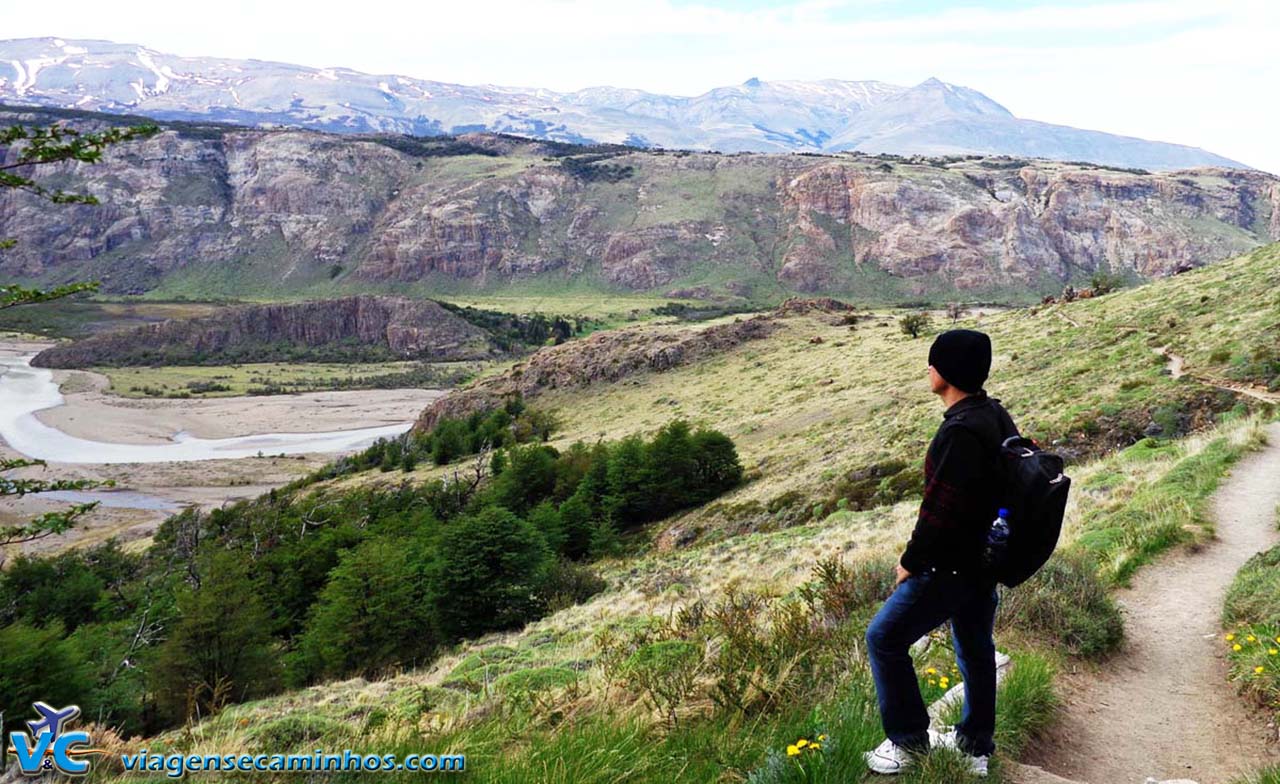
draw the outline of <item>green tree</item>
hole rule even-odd
[[[563,542],[558,552],[571,559],[581,559],[588,555],[593,531],[593,514],[587,499],[589,494],[580,490],[562,504],[559,509],[560,524],[563,532]]]
[[[719,431],[702,429],[694,433],[691,439],[695,464],[694,474],[695,496],[694,503],[703,503],[738,485],[743,479],[743,470],[735,446],[731,439]]]
[[[552,560],[541,534],[531,525],[504,508],[490,506],[476,514],[458,519],[447,526],[441,541],[439,568],[434,592],[441,631],[448,640],[477,635],[488,631],[514,628],[537,616],[543,609],[542,589]]]
[[[0,704],[6,707],[5,732],[21,727],[21,720],[28,717],[34,701],[43,701],[54,705],[77,704],[83,709],[90,708],[84,701],[91,689],[90,668],[73,646],[64,639],[61,623],[55,622],[41,629],[21,622],[0,629]]]
[[[902,332],[913,339],[917,338],[929,329],[932,323],[931,316],[926,312],[922,311],[905,315],[899,319],[899,325]]]
[[[621,542],[617,528],[610,518],[605,518],[596,521],[591,525],[589,541],[588,552],[591,558],[599,558],[617,555],[621,548]]]
[[[606,491],[604,495],[600,517],[606,516],[619,521],[648,520],[654,504],[661,501],[651,494],[659,478],[650,473],[645,441],[641,437],[633,435],[622,439],[613,445],[609,452],[606,470]]]
[[[68,632],[74,631],[79,625],[97,620],[96,606],[102,597],[104,583],[85,562],[81,553],[69,552],[53,558],[19,555],[0,578],[0,619],[7,621],[18,619],[35,626],[46,626],[57,621]]]
[[[556,450],[550,447],[538,444],[532,445],[515,446],[507,451],[506,465],[501,474],[494,478],[486,496],[491,502],[504,507],[518,515],[522,515],[544,499],[551,497],[556,488],[558,457]]]
[[[228,704],[268,694],[277,687],[279,671],[269,632],[270,617],[261,599],[261,589],[249,575],[248,559],[232,551],[220,550],[209,556],[199,588],[185,587],[177,597],[178,616],[166,641],[160,646],[152,672],[152,689],[162,712],[171,720],[181,721],[211,715]]]
[[[567,537],[560,511],[552,501],[543,501],[529,511],[527,519],[542,535],[550,551],[557,553],[563,553],[567,541]]]
[[[467,441],[469,436],[469,432],[465,422],[460,420],[446,419],[438,423],[432,432],[432,460],[437,465],[444,465],[466,454]]]
[[[660,429],[644,452],[643,493],[650,503],[647,513],[640,516],[637,522],[658,518],[694,504],[698,497],[694,487],[698,465],[690,427],[684,420],[675,420]]]
[[[372,674],[387,666],[427,659],[434,655],[437,640],[432,626],[423,548],[399,538],[381,538],[368,541],[342,554],[314,608],[300,642],[304,672],[290,675],[338,677],[353,674]]]

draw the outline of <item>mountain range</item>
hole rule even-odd
[[[596,87],[570,92],[498,86],[466,86],[395,75],[373,75],[341,67],[315,68],[269,61],[177,56],[135,44],[46,37],[0,40],[0,102],[137,114],[169,120],[213,120],[251,126],[287,126],[342,133],[384,132],[428,136],[486,131],[573,143],[619,143],[633,146],[737,152],[860,152],[934,156],[964,154],[1007,155],[1162,170],[1207,166],[1246,168],[1243,164],[1200,149],[1022,119],[976,90],[931,78],[909,88],[877,81],[763,81],[756,78],[691,97],[661,95],[634,89]]]

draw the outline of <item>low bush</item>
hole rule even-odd
[[[1085,657],[1098,657],[1115,651],[1123,639],[1123,620],[1103,581],[1099,577],[1093,563],[1081,554],[1065,549],[1057,554],[1031,579],[1014,589],[1003,591],[997,617],[997,629],[1024,639],[1052,641],[1070,654]]]
[[[1280,546],[1254,555],[1237,573],[1224,601],[1223,621],[1228,630],[1224,642],[1228,646],[1229,676],[1247,700],[1280,716]],[[1280,521],[1280,508],[1276,517]]]
[[[1258,624],[1280,627],[1280,546],[1253,556],[1238,572],[1226,596],[1223,617],[1224,624],[1229,627],[1245,624]]]

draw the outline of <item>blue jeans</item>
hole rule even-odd
[[[913,575],[898,586],[869,625],[866,635],[868,656],[878,695],[882,723],[887,737],[903,748],[922,751],[929,749],[929,717],[920,692],[916,672],[908,649],[917,640],[949,619],[958,666],[964,682],[965,698],[962,719],[956,727],[960,748],[973,755],[990,755],[994,750],[996,687],[993,629],[998,597],[993,582],[937,570]]]

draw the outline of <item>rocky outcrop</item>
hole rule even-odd
[[[783,320],[797,316],[822,316],[843,315],[853,310],[852,305],[830,298],[796,298],[787,300],[772,311],[708,326],[673,329],[663,326],[643,325],[593,333],[587,338],[540,349],[503,373],[488,377],[438,400],[424,411],[414,428],[427,432],[442,418],[458,418],[493,407],[509,396],[518,395],[525,399],[534,398],[550,389],[587,387],[599,383],[611,383],[643,372],[659,372],[700,361],[748,342],[768,337],[776,331]]]
[[[777,328],[776,315],[766,314],[701,328],[664,331],[648,325],[598,332],[584,339],[543,348],[502,374],[486,378],[474,385],[440,399],[424,411],[414,428],[427,432],[442,418],[458,418],[493,407],[506,397],[517,395],[529,400],[550,389],[584,387],[599,383],[609,383],[641,372],[660,372],[729,350],[745,342],[765,338]]]
[[[831,293],[889,300],[954,295],[1030,300],[1088,278],[1098,268],[1150,278],[1228,257],[1280,237],[1280,181],[1264,173],[1221,168],[1152,174],[1084,165],[983,158],[907,160],[864,156],[726,155],[634,150],[585,153],[566,166],[568,148],[482,135],[406,147],[395,139],[212,127],[166,131],[149,140],[110,150],[100,164],[63,164],[41,168],[51,183],[97,195],[101,205],[52,205],[10,188],[0,195],[0,236],[19,240],[0,254],[0,276],[49,283],[88,278],[102,281],[104,292],[165,291],[236,296],[397,291],[407,283],[422,291],[575,284],[626,291],[697,291],[700,296],[769,292]],[[0,109],[0,122],[48,122],[49,115]],[[616,167],[617,176],[593,176],[600,166]],[[15,151],[0,149],[0,159],[12,162]]]
[[[341,299],[241,307],[214,316],[185,320],[174,320],[96,336],[43,351],[33,359],[32,365],[54,368],[76,368],[103,365],[176,364],[200,364],[205,362],[262,361],[289,358],[389,358],[445,361],[489,358],[499,353],[486,332],[434,302],[379,296],[360,296]]]

